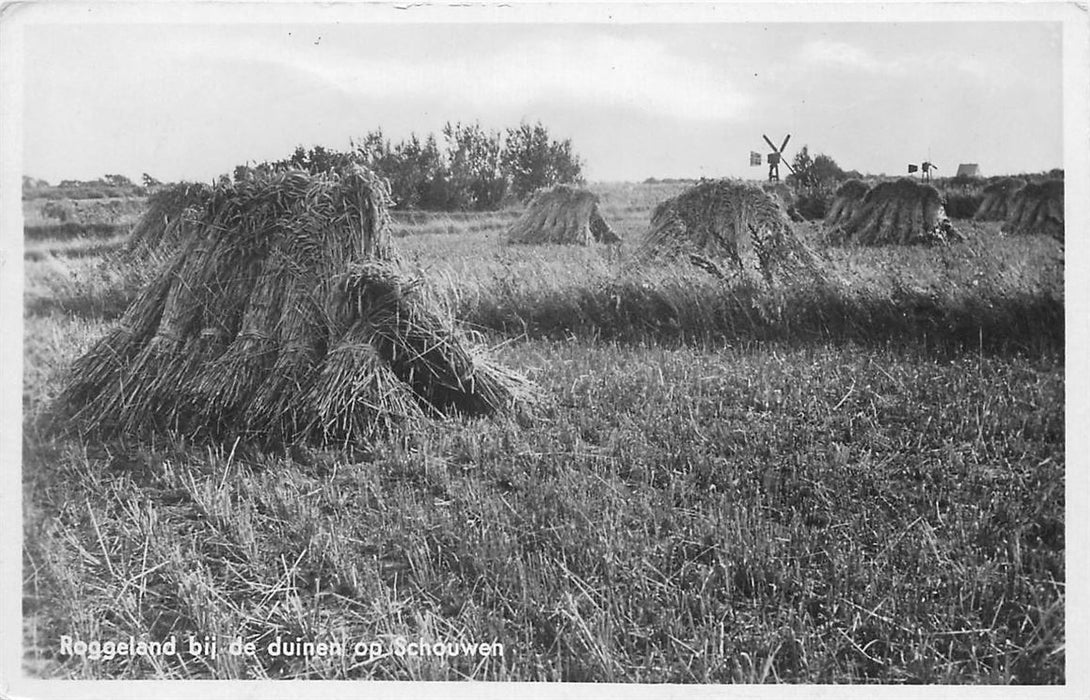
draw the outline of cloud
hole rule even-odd
[[[471,50],[444,59],[424,51],[417,57],[367,55],[344,49],[318,52],[294,49],[274,50],[254,39],[202,48],[202,57],[209,58],[211,50],[219,61],[275,63],[291,74],[302,70],[316,81],[350,96],[386,99],[433,100],[449,105],[465,105],[477,111],[517,110],[539,101],[590,107],[623,107],[665,117],[687,121],[733,120],[743,116],[754,99],[734,86],[716,67],[690,61],[669,52],[663,45],[648,39],[624,39],[601,36],[582,40],[541,38],[506,48]]]
[[[803,45],[798,54],[798,60],[805,65],[812,66],[836,66],[861,70],[869,73],[890,72],[895,72],[901,68],[897,61],[883,61],[878,59],[864,49],[844,42],[825,40],[814,40]]]
[[[974,80],[990,84],[1000,83],[1007,78],[1003,69],[997,70],[997,64],[1006,62],[999,56],[989,62],[978,56],[948,49],[934,49],[929,47],[909,53],[903,53],[894,58],[879,58],[865,49],[842,41],[814,40],[802,46],[796,57],[797,62],[805,68],[820,70],[828,67],[861,71],[875,76],[884,75],[928,74],[948,76],[954,71]]]

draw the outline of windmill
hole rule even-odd
[[[791,172],[795,173],[789,162],[783,159],[783,152],[791,136],[790,134],[787,135],[778,149],[775,145],[767,136],[762,134],[762,137],[772,150],[767,157],[769,168],[769,181],[779,181],[779,165],[781,161],[786,165]]]
[[[916,172],[919,170],[924,181],[930,181],[932,176],[930,171],[938,169],[938,166],[928,161],[924,161],[918,166],[915,164],[908,164],[908,173],[911,174]]]

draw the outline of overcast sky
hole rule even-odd
[[[24,32],[24,173],[53,182],[119,173],[138,179],[144,171],[162,180],[209,180],[241,163],[286,157],[296,145],[348,148],[349,141],[379,127],[393,138],[438,131],[448,119],[499,128],[541,120],[556,137],[571,138],[590,180],[641,180],[648,177],[763,176],[747,164],[750,150],[767,152],[762,132],[778,142],[790,132],[789,156],[804,145],[833,156],[843,168],[894,174],[928,157],[947,175],[961,162],[978,162],[986,175],[1062,167],[1062,61],[1059,23],[1008,23],[812,24],[501,24],[29,25]]]

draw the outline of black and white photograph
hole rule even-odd
[[[1048,697],[1085,697],[1087,477],[1086,289],[1090,130],[1090,24],[1085,3],[681,4],[663,3],[187,3],[61,2],[0,5],[3,191],[0,260],[3,627],[0,697],[128,697],[134,680],[164,697],[471,696],[709,692],[809,696],[851,686],[1056,686]],[[203,687],[185,680],[260,681]]]

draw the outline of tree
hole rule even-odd
[[[814,187],[823,190],[830,190],[835,188],[839,182],[845,179],[845,173],[838,165],[833,158],[824,154],[820,154],[814,158],[811,170],[811,178]]]
[[[342,169],[350,165],[354,159],[353,154],[341,152],[318,145],[313,147],[309,151],[302,146],[297,146],[291,157],[272,163],[274,168],[297,168],[313,173],[331,172]]]
[[[796,154],[792,162],[791,174],[786,177],[787,181],[804,187],[808,187],[810,183],[810,171],[813,165],[813,158],[809,155],[808,146],[804,145]]]
[[[796,155],[792,162],[793,174],[788,176],[788,180],[796,183],[802,187],[813,191],[824,192],[830,191],[836,187],[838,183],[846,178],[845,174],[832,157],[821,153],[812,158],[805,144]]]
[[[506,138],[497,131],[487,131],[477,124],[448,123],[441,131],[442,143],[432,133],[420,138],[414,133],[395,144],[379,129],[369,132],[346,153],[316,145],[309,149],[299,145],[287,159],[253,166],[244,165],[234,168],[234,181],[241,182],[262,171],[299,168],[312,172],[336,171],[356,163],[366,166],[388,182],[394,207],[399,209],[456,210],[487,210],[499,208],[510,190],[522,198],[541,187],[567,182],[582,182],[582,162],[574,153],[570,140],[554,141],[541,123],[506,130]]]
[[[539,122],[531,126],[525,123],[514,129],[508,129],[505,146],[501,158],[503,169],[510,181],[511,191],[522,199],[539,188],[561,183],[582,183],[582,161],[574,154],[570,139],[559,141],[552,140],[546,128]]]
[[[480,210],[492,209],[499,206],[507,190],[507,180],[501,168],[502,147],[500,134],[496,132],[486,133],[479,124],[465,125],[458,123],[453,125],[448,122],[444,127],[443,134],[446,140],[446,155],[449,166],[452,188],[458,195],[460,208]]]

